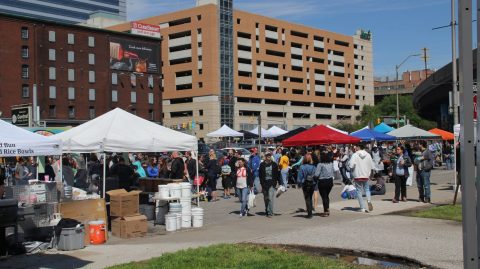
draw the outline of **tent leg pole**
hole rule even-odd
[[[199,175],[199,158],[198,151],[195,151],[196,161],[196,176],[198,179]],[[198,184],[197,185],[197,207],[201,206],[199,204],[200,199],[199,192],[199,184]],[[197,184],[198,182],[197,180]],[[194,179],[195,181],[195,178]]]
[[[102,186],[103,186],[102,198],[105,199],[106,187],[106,153],[104,153],[103,160],[103,182]]]

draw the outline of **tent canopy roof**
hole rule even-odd
[[[375,127],[374,126],[374,131],[382,133],[387,133],[392,131],[396,129],[392,127],[391,127],[383,122],[381,123]]]
[[[196,137],[172,130],[134,115],[119,108],[116,108],[88,122],[54,136],[62,140],[64,144],[64,151],[68,152],[164,152],[177,151],[190,151],[199,149]]]
[[[243,133],[238,132],[232,129],[226,125],[223,125],[222,127],[215,131],[207,134],[208,137],[243,137]]]
[[[406,125],[398,129],[392,131],[387,134],[390,135],[397,137],[399,139],[436,139],[440,138],[440,136],[410,125]]]
[[[287,131],[282,129],[276,126],[272,126],[271,128],[267,130],[273,137],[275,137],[286,134],[287,133],[289,132]]]
[[[358,138],[362,140],[363,141],[391,141],[396,140],[396,137],[386,134],[378,132],[375,131],[367,128],[364,128],[357,131],[350,134],[350,135]]]
[[[352,136],[346,135],[340,132],[338,132],[324,125],[318,125],[285,140],[281,143],[285,146],[306,146],[313,145],[336,144],[352,144],[359,143],[360,139]]]
[[[441,129],[435,128],[428,131],[434,134],[439,135],[443,138],[442,139],[447,141],[450,140],[454,140],[454,134],[450,132]]]
[[[282,135],[276,137],[275,140],[277,141],[281,141],[291,137],[304,131],[307,130],[307,129],[303,127],[299,127],[299,128],[292,130]]]
[[[348,132],[338,129],[329,125],[327,125],[325,126],[335,131],[343,134],[348,135]]]
[[[62,151],[62,142],[61,140],[36,134],[7,122],[0,120],[0,156],[4,157],[13,156],[36,156],[57,155],[61,155]]]
[[[268,138],[272,137],[272,134],[267,130],[263,128],[261,128],[261,134],[262,138]],[[249,132],[254,134],[258,136],[258,126],[253,129],[249,131]]]

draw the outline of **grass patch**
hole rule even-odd
[[[462,221],[462,206],[460,205],[441,205],[443,206],[438,206],[419,211],[410,213],[409,215],[414,217],[429,218],[449,220],[460,222]]]
[[[140,262],[136,262],[110,267],[110,269],[147,269],[160,268],[164,269],[191,268],[199,269],[226,268],[243,268],[254,269],[267,268],[278,269],[297,268],[348,269],[368,268],[367,267],[347,263],[342,261],[299,253],[289,252],[284,249],[274,248],[266,246],[259,246],[243,244],[223,244],[207,247],[184,250],[173,253],[164,254],[163,256]]]

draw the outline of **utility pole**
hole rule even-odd
[[[458,12],[459,24],[459,88],[462,105],[460,108],[461,112],[460,149],[461,171],[460,170],[462,189],[462,213],[463,219],[462,223],[463,241],[463,260],[465,269],[478,269],[478,264],[477,212],[476,183],[474,149],[477,144],[474,137],[474,128],[473,115],[474,111],[473,104],[473,74],[472,39],[472,0],[458,0],[459,6]]]
[[[424,67],[425,75],[425,79],[427,79],[428,75],[428,71],[427,62],[428,58],[429,58],[427,54],[428,52],[428,50],[425,46],[422,50],[423,52],[423,56],[421,57],[424,61]]]
[[[259,143],[258,148],[258,153],[260,157],[261,155],[261,143],[262,135],[261,114],[259,114],[258,119],[258,145]]]
[[[451,31],[452,53],[452,95],[453,117],[453,124],[454,126],[459,123],[458,112],[458,101],[459,101],[457,77],[456,42],[456,27],[455,4],[455,0],[451,0]]]

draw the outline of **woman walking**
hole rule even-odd
[[[219,168],[218,161],[216,155],[214,151],[210,151],[209,156],[209,160],[206,167],[207,171],[207,178],[208,182],[207,185],[211,192],[210,197],[211,195],[211,202],[215,202],[218,201],[216,192],[217,180],[219,176],[220,166]]]
[[[319,192],[323,203],[324,213],[320,215],[323,217],[328,217],[330,213],[329,208],[329,195],[333,187],[334,172],[333,159],[333,155],[328,152],[322,152],[320,156],[320,162],[317,167],[315,173],[315,177],[318,178],[318,186]]]
[[[238,167],[236,173],[237,177],[236,178],[236,182],[237,194],[240,200],[241,205],[240,212],[240,217],[245,217],[248,213],[247,203],[248,201],[248,197],[250,190],[253,190],[253,177],[246,167],[246,163],[245,159],[241,158],[238,161]]]
[[[396,146],[396,160],[392,161],[393,165],[393,177],[395,181],[395,196],[392,202],[398,204],[401,193],[401,200],[406,203],[407,200],[406,183],[408,176],[409,178],[409,173],[408,169],[412,164],[412,163],[408,155],[405,154],[405,150],[403,146]]]
[[[300,166],[297,178],[297,182],[302,188],[306,205],[307,213],[307,218],[313,218],[312,210],[313,212],[312,198],[314,191],[315,185],[315,181],[314,177],[316,168],[313,164],[312,155],[308,152],[303,159],[303,164]]]

